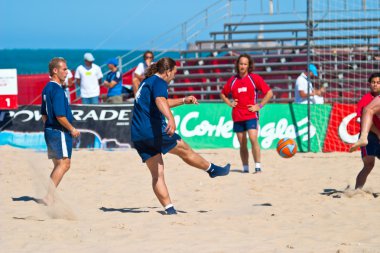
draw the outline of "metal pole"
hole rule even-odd
[[[312,19],[312,0],[307,0],[307,68],[308,74],[307,72],[308,80],[308,86],[307,90],[308,98],[307,110],[308,118],[308,152],[312,151],[311,150],[311,142],[310,138],[311,124],[311,119],[310,92],[310,68],[309,70],[310,63],[310,57],[311,43],[310,39],[311,39]]]

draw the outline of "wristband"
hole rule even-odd
[[[263,105],[261,104],[259,104],[259,108],[262,109],[263,107]]]
[[[183,97],[182,101],[183,103],[184,105],[185,103],[185,98],[187,97]]]

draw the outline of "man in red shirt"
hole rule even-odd
[[[362,145],[356,146],[351,147],[350,152],[352,152],[357,149],[357,147],[361,146],[361,154],[364,166],[357,176],[356,181],[355,189],[361,189],[364,185],[368,176],[372,170],[374,166],[375,162],[375,157],[380,158],[380,120],[374,113],[368,118],[372,120],[366,133],[363,132],[364,122],[362,122],[361,136],[358,142],[364,138],[365,138],[366,142]],[[368,109],[367,105],[372,104],[371,102],[380,95],[380,73],[375,73],[370,76],[368,80],[371,92],[364,95],[357,105],[357,114],[358,120],[365,121],[365,115],[361,115]]]
[[[255,163],[255,172],[261,172],[260,146],[258,142],[259,112],[262,107],[270,100],[273,95],[273,92],[263,79],[262,77],[256,74],[252,73],[254,66],[253,61],[248,54],[241,54],[238,58],[235,64],[235,68],[237,75],[231,77],[224,86],[220,96],[223,101],[232,108],[232,118],[234,123],[233,130],[236,134],[240,145],[240,155],[243,166],[243,172],[249,172],[249,168],[248,164],[249,156],[247,146],[247,131],[252,147],[252,152]],[[258,101],[258,93],[260,91],[265,95],[260,104]],[[232,102],[228,97],[230,93],[232,96]]]

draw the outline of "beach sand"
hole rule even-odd
[[[0,251],[5,253],[12,252],[52,252],[56,253],[81,252],[87,253],[122,252],[211,252],[215,253],[236,252],[380,252],[380,197],[376,197],[380,190],[380,171],[377,164],[370,175],[363,190],[354,191],[355,178],[362,166],[359,152],[352,153],[299,153],[291,159],[280,158],[275,151],[262,151],[263,174],[240,174],[239,150],[230,149],[198,150],[205,158],[220,165],[231,162],[233,168],[229,176],[212,179],[205,173],[189,166],[173,155],[164,156],[166,178],[172,200],[179,213],[175,216],[163,215],[163,209],[152,192],[150,173],[134,150],[121,151],[83,150],[73,152],[71,169],[65,176],[57,190],[57,204],[50,208],[36,203],[32,199],[44,196],[52,166],[45,153],[2,146],[0,150]]]

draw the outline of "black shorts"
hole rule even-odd
[[[175,147],[177,145],[177,141],[182,139],[181,138],[178,134],[175,134],[171,137],[165,133],[159,138],[140,140],[142,141],[134,141],[133,143],[134,147],[138,152],[138,153],[142,159],[143,163],[144,162],[150,158],[160,153],[165,154]]]

